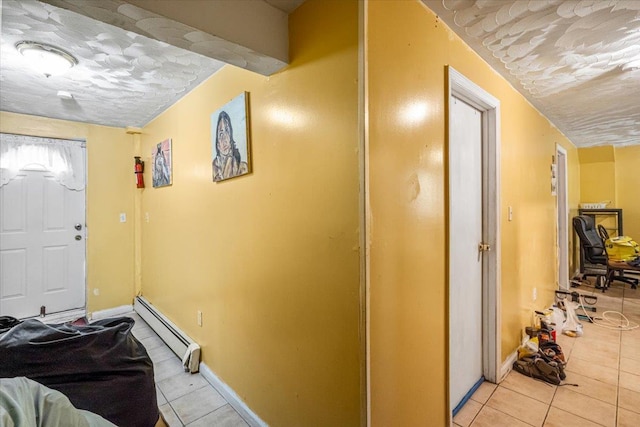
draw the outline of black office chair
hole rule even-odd
[[[602,266],[602,270],[598,269],[591,273],[585,272],[582,277],[585,278],[591,276],[596,278],[596,287],[605,290],[607,259],[606,252],[604,246],[604,242],[596,230],[594,219],[586,215],[580,215],[573,218],[573,226],[575,231],[579,238],[581,251],[585,262],[597,266]]]

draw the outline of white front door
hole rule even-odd
[[[47,314],[85,307],[85,190],[69,190],[56,181],[50,172],[42,170],[22,170],[14,179],[0,188],[0,314],[21,318],[38,315],[43,305]]]
[[[483,252],[479,250],[479,244],[483,241],[482,190],[483,177],[482,164],[482,112],[453,96],[450,100],[449,167],[450,221],[450,249],[449,256],[450,268],[450,400],[452,408],[456,408],[466,395],[481,380],[483,373]]]

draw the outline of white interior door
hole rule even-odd
[[[50,172],[42,170],[22,170],[16,178],[0,188],[0,314],[21,318],[39,315],[41,306],[45,306],[47,314],[85,307],[85,190],[69,190],[56,181]]]
[[[453,409],[483,376],[483,269],[482,254],[478,246],[483,241],[482,192],[483,173],[482,168],[482,113],[475,108],[452,96],[450,102],[449,168],[450,200],[450,375],[450,399]]]
[[[568,216],[567,173],[567,161],[566,152],[561,146],[557,146],[556,166],[557,205],[557,234],[558,240],[557,244],[558,248],[558,285],[560,289],[566,290],[570,290],[569,277],[569,267]]]

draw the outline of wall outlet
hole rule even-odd
[[[125,223],[126,221],[126,213],[120,213],[119,218],[119,219],[121,223]]]
[[[145,222],[148,223],[150,222],[150,216],[149,212],[146,212],[145,215]]]
[[[198,326],[202,326],[203,322],[202,321],[202,311],[198,310],[197,313],[197,322]]]
[[[533,289],[533,293],[532,295],[533,301],[536,301],[537,299],[537,288],[534,287]]]

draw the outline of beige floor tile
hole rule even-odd
[[[636,375],[640,375],[640,363],[637,361],[633,359],[625,358],[621,358],[620,363],[620,370],[626,372],[631,373]]]
[[[163,405],[159,406],[159,409],[164,420],[167,426],[172,427],[182,427],[183,425],[169,404],[168,403]]]
[[[552,402],[552,406],[602,425],[610,427],[615,427],[616,413],[616,406],[598,400],[578,393],[566,387],[559,387]]]
[[[630,373],[624,372],[620,372],[620,387],[622,387],[636,392],[640,392],[640,375],[635,375]]]
[[[620,357],[622,357],[640,362],[640,350],[637,350],[629,346],[625,346],[623,343],[621,350],[620,351]]]
[[[636,329],[625,331],[621,334],[621,341],[623,344],[636,343],[640,341],[640,328],[636,328]],[[637,306],[640,307],[640,305]]]
[[[502,412],[533,426],[542,426],[548,407],[548,406],[541,402],[501,386],[498,386],[489,400],[486,405]]]
[[[616,369],[600,366],[589,361],[573,356],[565,368],[568,376],[570,372],[572,372],[616,386],[618,385],[618,370]]]
[[[566,386],[571,390],[584,395],[615,405],[617,400],[617,393],[618,391],[616,386],[599,381],[573,372],[569,372],[565,381],[568,384],[578,384],[578,387]]]
[[[163,393],[166,399],[170,402],[193,391],[208,385],[205,379],[199,373],[193,374],[186,372],[182,372],[157,383],[158,386]]]
[[[173,401],[170,404],[180,419],[184,424],[188,424],[206,415],[227,404],[226,400],[216,391],[209,385],[197,390],[196,390]]]
[[[620,338],[605,340],[597,338],[591,338],[581,337],[575,344],[573,350],[573,354],[585,352],[594,353],[600,356],[607,356],[611,358],[615,358],[619,356],[620,352]]]
[[[629,410],[640,413],[640,393],[635,391],[630,390],[620,387],[618,391],[618,406],[623,408]]]
[[[474,419],[482,408],[483,405],[473,400],[468,400],[460,411],[456,415],[453,419],[454,423],[463,427],[467,427],[470,426]]]
[[[618,408],[618,416],[617,427],[636,427],[640,426],[640,414],[622,408]]]
[[[567,412],[558,408],[551,407],[544,423],[544,427],[600,427],[600,425],[587,420],[576,415]]]
[[[635,350],[639,346],[640,338],[640,333],[631,335],[625,335],[621,340],[621,354],[625,347],[631,347],[630,350]]]
[[[154,364],[156,364],[169,359],[175,359],[180,361],[174,352],[170,348],[166,346],[162,346],[148,351],[148,354]]]
[[[160,347],[165,346],[165,344],[163,340],[158,336],[154,333],[154,334],[148,336],[144,338],[139,340],[143,345],[147,351],[151,350],[152,349]]]
[[[619,366],[619,351],[604,351],[590,348],[588,344],[579,343],[583,345],[576,345],[573,350],[571,355],[575,358],[578,358],[600,366],[611,368],[617,370]]]
[[[170,358],[157,363],[154,362],[154,375],[156,384],[160,382],[165,379],[177,374],[183,373],[184,371],[181,361],[177,358]]]
[[[488,406],[484,406],[470,427],[529,427],[529,425],[509,415],[492,408]]]
[[[624,348],[626,347],[631,350],[635,352],[640,352],[640,342],[636,337],[638,336],[636,335],[633,336],[625,339],[621,341],[621,347]]]
[[[556,389],[556,386],[531,378],[514,371],[511,371],[504,381],[499,384],[501,386],[547,404],[550,404]]]
[[[494,391],[498,385],[485,381],[479,387],[474,393],[471,397],[471,399],[482,404],[486,403],[489,398]]]
[[[210,427],[214,426],[219,427],[248,427],[248,425],[232,407],[227,404],[220,408],[188,425],[188,427]]]
[[[601,342],[605,342],[609,344],[615,343],[619,343],[621,336],[621,332],[619,331],[606,328],[593,324],[585,322],[583,325],[585,328],[584,333],[582,338],[586,340],[597,340]],[[596,313],[595,316],[600,316],[602,313]]]

